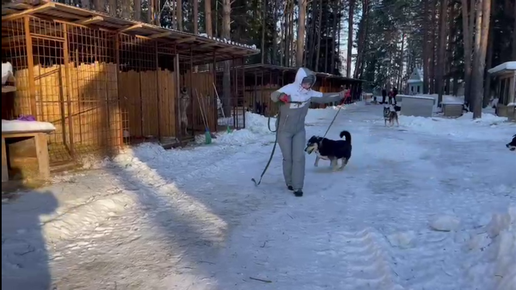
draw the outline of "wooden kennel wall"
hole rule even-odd
[[[21,115],[34,115],[37,120],[54,123],[57,130],[49,136],[49,153],[52,162],[78,161],[84,155],[97,152],[103,155],[113,153],[125,145],[143,141],[156,140],[163,142],[190,139],[197,131],[204,131],[204,125],[200,116],[199,104],[193,94],[195,89],[205,98],[210,95],[211,100],[206,100],[209,122],[212,130],[216,130],[217,109],[212,86],[217,75],[212,71],[193,73],[195,66],[209,64],[212,68],[219,61],[244,57],[260,52],[249,48],[222,43],[186,33],[174,31],[146,24],[114,18],[103,14],[53,2],[36,5],[16,3],[4,5],[2,20],[2,61],[10,61],[14,68],[17,86],[17,91],[10,100],[2,100],[2,119],[14,119]],[[188,112],[190,123],[188,137],[181,133],[178,115],[179,90],[184,87],[192,97]]]

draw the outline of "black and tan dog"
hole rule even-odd
[[[316,168],[320,159],[329,160],[331,161],[331,166],[334,171],[338,170],[342,170],[347,164],[351,156],[352,149],[351,140],[351,134],[347,131],[342,131],[340,134],[340,138],[346,137],[344,140],[332,140],[325,138],[317,136],[312,136],[308,141],[305,150],[310,155],[313,151],[317,154],[314,165]],[[341,160],[341,167],[338,166],[338,160]]]
[[[506,144],[506,147],[511,151],[516,151],[516,135],[514,135],[512,141],[510,143]]]
[[[388,122],[390,126],[394,125],[394,123],[395,121],[398,127],[399,125],[398,114],[396,110],[393,111],[389,106],[384,106],[383,110],[383,114],[385,126],[387,126],[387,124]]]

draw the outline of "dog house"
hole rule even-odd
[[[398,95],[401,99],[401,110],[400,115],[410,116],[427,117],[432,117],[433,113],[433,109],[435,102],[435,97],[416,95]]]
[[[515,98],[516,94],[516,61],[512,61],[510,62],[506,62],[488,70],[488,72],[492,77],[496,79],[496,88],[495,97],[498,98],[498,102],[496,106],[496,113],[498,116],[507,117],[511,120],[516,121],[516,102]]]

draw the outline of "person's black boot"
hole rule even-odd
[[[294,193],[295,196],[298,197],[302,197],[303,195],[303,191],[301,190],[295,190]]]
[[[293,187],[291,185],[287,185],[288,190],[293,191]]]

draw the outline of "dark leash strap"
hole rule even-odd
[[[265,167],[260,176],[259,182],[258,180],[257,182],[255,178],[252,178],[252,180],[256,186],[260,185],[261,181],[272,161],[275,151],[277,145],[278,135],[278,129],[277,127],[275,131],[273,131],[270,126],[271,117],[269,115],[268,120],[268,130],[275,133],[275,138],[273,148],[270,155],[269,159]],[[277,121],[278,119],[277,124],[279,125],[280,116],[278,113]]]
[[[324,138],[327,134],[335,121],[338,115],[342,108],[342,106],[340,106],[338,110],[337,111],[337,112],[334,117],[327,129],[323,137]]]

